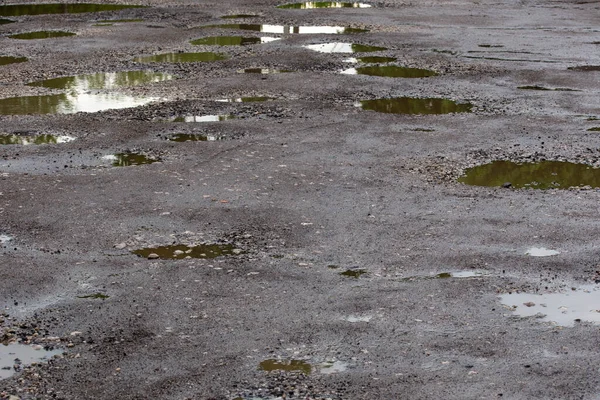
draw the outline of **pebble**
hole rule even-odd
[[[150,259],[158,259],[159,257],[159,255],[155,253],[150,253],[152,254],[149,254],[147,258]]]
[[[126,243],[122,242],[122,243],[115,244],[114,247],[116,249],[124,249],[126,247]]]

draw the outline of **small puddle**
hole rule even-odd
[[[14,39],[34,40],[35,39],[44,39],[60,37],[66,37],[75,36],[76,34],[71,32],[63,31],[38,31],[34,32],[30,32],[10,35],[9,38]]]
[[[203,244],[201,245],[192,246],[182,245],[173,245],[163,246],[144,248],[132,251],[132,253],[144,258],[153,259],[183,259],[188,258],[210,259],[227,255],[238,255],[243,252],[239,249],[235,248],[233,244]]]
[[[280,69],[258,68],[248,68],[244,69],[238,70],[238,73],[260,74],[270,74],[287,73],[294,72],[291,70]]]
[[[8,19],[1,19],[0,17],[0,25],[8,24],[16,22],[16,21]]]
[[[600,71],[600,66],[598,65],[588,65],[584,66],[581,66],[569,67],[568,70],[578,71],[582,72],[599,71]]]
[[[532,85],[530,86],[521,86],[517,87],[518,89],[525,90],[550,91],[578,91],[578,90],[567,88],[549,88],[541,86],[536,85]]]
[[[448,279],[452,278],[463,279],[477,277],[483,277],[488,276],[488,273],[484,271],[472,270],[465,271],[444,272],[433,275],[427,276],[414,276],[400,279],[400,281],[405,282],[409,282],[422,280],[443,279]]]
[[[397,59],[396,57],[376,56],[366,56],[364,57],[350,58],[343,60],[344,62],[351,63],[363,63],[367,64],[382,63],[387,63],[396,61]]]
[[[260,17],[259,15],[249,14],[235,14],[231,15],[225,15],[220,17],[223,19],[236,19],[251,18],[255,18]]]
[[[596,132],[600,131],[600,127],[593,127],[586,130],[592,132]]]
[[[77,298],[84,299],[99,299],[104,300],[110,297],[110,296],[100,293],[95,293],[93,294],[85,295],[81,296],[77,296]]]
[[[113,167],[122,167],[142,165],[155,163],[156,162],[160,162],[160,159],[151,158],[143,154],[131,153],[120,153],[108,155],[103,156],[102,159],[105,160],[110,161]]]
[[[278,6],[276,8],[287,9],[306,9],[329,8],[368,8],[373,7],[369,4],[356,2],[328,2],[318,1],[316,2],[306,2],[286,4]]]
[[[4,56],[0,56],[0,66],[3,65],[13,64],[16,63],[20,63],[28,61],[29,60],[25,57],[20,57]]]
[[[238,46],[258,44],[268,43],[273,41],[280,40],[279,38],[263,37],[254,37],[232,36],[215,36],[213,37],[206,37],[190,41],[190,45],[198,45],[221,46]]]
[[[273,359],[263,360],[259,365],[259,370],[268,371],[274,371],[278,370],[287,371],[298,371],[308,375],[312,372],[312,365],[302,360],[295,360],[285,361]]]
[[[55,135],[46,134],[36,135],[28,135],[6,134],[0,134],[0,145],[30,145],[53,144],[67,143],[72,141],[76,139],[75,137],[64,135],[59,136]]]
[[[250,97],[228,98],[215,100],[216,102],[237,103],[258,102],[263,102],[273,100],[275,99],[271,97],[261,96],[253,96],[255,97],[250,96]]]
[[[470,185],[494,187],[507,187],[541,189],[565,189],[572,187],[590,186],[594,188],[600,187],[600,170],[589,165],[558,161],[543,161],[535,163],[525,163],[521,164],[509,161],[495,161],[491,163],[467,169],[464,176],[457,181]]]
[[[41,87],[55,89],[68,90],[78,92],[86,92],[90,90],[107,90],[144,85],[173,79],[173,75],[145,70],[131,71],[112,72],[89,74],[49,79],[30,83],[26,86]]]
[[[144,6],[134,5],[102,4],[81,3],[73,4],[75,3],[67,4],[22,4],[6,5],[0,6],[0,16],[14,16],[31,15],[54,14],[63,14],[84,13],[110,11],[120,10],[130,8],[145,8]]]
[[[221,137],[212,135],[189,134],[179,133],[181,134],[175,134],[168,138],[169,141],[177,142],[202,141],[214,141],[221,140]]]
[[[303,47],[311,50],[323,53],[352,53],[371,52],[387,50],[386,48],[382,47],[366,45],[359,44],[345,43],[336,42],[334,43],[328,43],[308,45],[304,45]]]
[[[372,316],[368,315],[362,316],[350,315],[350,316],[342,318],[344,320],[351,323],[368,322],[373,318]]]
[[[339,273],[339,275],[352,278],[357,279],[362,275],[367,274],[367,270],[363,269],[349,269],[347,270]]]
[[[295,26],[279,25],[257,24],[219,24],[217,25],[212,25],[204,26],[204,28],[213,28],[230,29],[251,31],[276,34],[342,34],[361,33],[368,32],[368,29],[363,29],[339,26]]]
[[[33,346],[15,343],[5,345],[0,343],[0,379],[5,379],[13,375],[19,370],[32,364],[46,361],[56,355],[62,354],[64,352],[60,350],[45,350],[42,346],[38,345]]]
[[[547,249],[542,247],[538,248],[539,247],[532,247],[527,250],[525,254],[530,256],[537,257],[543,257],[552,256],[560,254],[560,252],[556,250]]]
[[[421,78],[435,76],[439,75],[435,72],[430,70],[395,66],[364,66],[366,67],[352,68],[340,72],[343,74],[356,75],[364,75],[397,78]]]
[[[513,293],[500,296],[502,304],[512,307],[517,315],[524,317],[534,316],[539,314],[543,316],[543,320],[553,322],[561,326],[573,326],[577,320],[596,323],[600,323],[600,291],[594,285],[588,285],[563,293],[534,294],[520,293]]]
[[[188,116],[182,116],[176,117],[170,121],[173,122],[216,122],[228,120],[236,118],[232,115],[212,115],[196,116],[190,115]]]
[[[435,98],[422,98],[400,97],[401,98],[380,99],[360,101],[360,107],[365,110],[370,110],[384,113],[407,114],[419,115],[432,114],[462,113],[471,111],[472,105],[468,103],[459,104],[449,99]]]
[[[343,372],[347,370],[348,368],[348,363],[341,361],[328,361],[319,365],[319,372],[322,374],[333,374]]]
[[[228,56],[224,54],[211,52],[200,52],[196,53],[167,53],[144,57],[138,57],[134,59],[135,62],[148,63],[152,62],[173,63],[200,62],[206,62],[219,61],[228,59]]]

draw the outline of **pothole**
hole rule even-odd
[[[318,1],[316,2],[305,2],[286,4],[278,6],[276,8],[287,9],[306,9],[329,8],[368,8],[373,7],[369,4],[356,2],[328,2]]]
[[[62,37],[66,37],[75,36],[76,34],[72,32],[62,31],[38,31],[34,32],[29,32],[10,35],[8,37],[12,39],[34,40],[35,39],[44,39]]]
[[[482,165],[467,169],[464,175],[458,181],[469,185],[493,187],[507,187],[541,189],[567,189],[571,187],[581,187],[588,186],[594,188],[600,187],[600,169],[585,164],[560,161],[543,161],[531,163],[517,163],[510,161],[499,160],[491,163]]]
[[[53,144],[67,143],[72,141],[77,138],[71,136],[65,135],[52,135],[48,134],[32,135],[4,134],[0,134],[0,145],[30,145]]]
[[[269,372],[274,371],[296,371],[301,372],[307,374],[307,375],[311,373],[313,368],[312,365],[305,361],[292,359],[293,360],[286,360],[268,359],[263,361],[259,365],[259,369],[265,371]]]
[[[258,44],[262,44],[272,42],[280,39],[279,38],[265,37],[255,37],[233,36],[213,36],[211,37],[206,37],[197,39],[190,41],[191,46],[192,45],[225,46],[240,46]]]
[[[395,66],[366,66],[364,67],[352,68],[342,71],[341,74],[356,75],[363,75],[384,77],[397,78],[420,78],[436,76],[439,75],[434,71],[424,69]]]
[[[458,113],[471,112],[472,105],[468,103],[459,104],[452,100],[440,98],[423,98],[401,97],[400,98],[378,99],[360,101],[359,105],[362,109],[375,111],[385,113],[422,115],[427,114],[439,114]]]
[[[28,61],[29,60],[25,57],[2,56],[0,56],[0,57],[0,66],[2,65],[6,65],[16,63],[20,63]]]
[[[334,42],[330,43],[326,43],[309,45],[304,45],[303,47],[311,50],[323,53],[352,53],[373,52],[387,50],[387,48],[375,46],[359,44],[338,42]]]
[[[7,344],[0,344],[0,379],[5,379],[13,375],[25,367],[37,363],[44,362],[53,357],[62,354],[62,350],[46,348],[40,345],[28,345],[16,343]]]
[[[0,16],[14,16],[31,15],[54,14],[92,13],[92,12],[115,11],[130,8],[144,8],[144,6],[134,5],[103,4],[81,3],[75,4],[57,3],[53,3],[49,4],[17,4],[0,6]]]
[[[237,248],[232,244],[227,243],[217,244],[203,244],[191,246],[181,244],[179,245],[170,245],[144,248],[132,251],[133,254],[149,259],[160,259],[165,260],[169,259],[173,260],[191,258],[206,259],[210,259],[222,256],[231,255],[238,255],[243,253],[242,249]]]
[[[525,254],[530,256],[537,257],[545,257],[552,256],[560,254],[560,252],[556,250],[549,249],[542,247],[532,247],[527,250]]]
[[[294,72],[291,70],[282,69],[260,68],[247,68],[239,70],[238,69],[238,73],[259,74],[270,74],[287,73]]]
[[[353,63],[363,63],[367,64],[382,63],[387,63],[396,61],[397,59],[396,57],[376,56],[366,56],[362,57],[350,58],[343,60],[344,62]]]
[[[133,61],[143,63],[176,63],[199,62],[208,62],[219,61],[228,59],[228,56],[224,54],[211,52],[185,53],[167,53],[143,57],[136,57]]]
[[[509,306],[519,316],[524,317],[537,316],[546,321],[550,321],[562,326],[574,326],[575,322],[584,321],[596,323],[600,323],[600,291],[594,285],[587,285],[577,288],[573,288],[569,291],[562,293],[532,294],[524,293],[511,293],[500,296],[502,304]]]
[[[215,28],[241,30],[251,31],[276,34],[341,34],[364,33],[369,31],[367,29],[363,29],[340,26],[297,26],[281,25],[259,24],[219,24],[205,26],[202,28]]]
[[[200,141],[204,142],[205,141],[215,141],[223,139],[221,136],[210,135],[190,134],[178,133],[173,135],[168,138],[169,141],[178,142],[188,142],[192,141],[193,142]]]
[[[357,279],[361,276],[365,274],[367,274],[367,270],[363,269],[348,269],[344,271],[339,273],[339,275],[351,278]]]
[[[143,154],[136,153],[130,152],[121,153],[106,155],[101,158],[104,160],[110,161],[113,167],[123,167],[150,164],[162,161],[156,158],[152,158]]]

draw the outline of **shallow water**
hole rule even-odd
[[[459,104],[449,99],[435,98],[418,98],[402,97],[400,98],[380,99],[360,101],[360,106],[365,110],[371,110],[384,113],[407,114],[436,114],[459,113],[470,112],[472,105],[467,103]]]
[[[171,122],[216,122],[234,119],[234,116],[230,115],[208,115],[198,116],[191,115],[187,116],[183,116],[175,117]]]
[[[363,63],[367,64],[382,63],[387,63],[396,61],[397,59],[396,57],[376,56],[366,56],[362,57],[350,58],[343,60],[344,62],[353,63]]]
[[[530,256],[537,257],[544,257],[556,255],[560,254],[560,252],[556,250],[547,249],[542,247],[532,247],[527,250],[525,254]]]
[[[132,253],[142,257],[147,258],[152,254],[157,254],[159,259],[184,259],[188,257],[192,258],[209,259],[227,255],[237,255],[241,253],[233,246],[235,245],[224,243],[226,244],[203,244],[194,246],[180,245],[173,245],[152,247],[144,248],[132,251]]]
[[[303,47],[311,50],[323,53],[350,53],[371,52],[387,50],[386,48],[382,47],[366,45],[347,43],[336,42],[332,43],[328,43],[308,45],[304,45]]]
[[[19,63],[28,61],[29,60],[25,57],[20,57],[4,56],[0,56],[0,66],[5,65],[16,63]]]
[[[430,70],[395,66],[367,66],[348,69],[341,72],[342,74],[357,75],[363,75],[384,77],[397,78],[420,78],[436,76],[439,75],[435,72]]]
[[[262,74],[270,74],[287,73],[294,72],[290,70],[281,69],[261,68],[248,68],[244,69],[238,70],[238,73]]]
[[[121,10],[128,8],[142,8],[145,6],[129,5],[107,4],[77,3],[72,3],[70,4],[64,3],[58,4],[17,4],[0,6],[0,16],[14,16],[31,15],[54,14],[60,14],[83,13]]]
[[[341,26],[294,26],[280,25],[258,24],[221,24],[217,25],[209,25],[204,28],[215,28],[228,29],[243,30],[276,34],[340,34],[361,33],[368,32],[368,30]]]
[[[356,2],[333,2],[317,1],[315,2],[306,2],[287,4],[277,6],[277,8],[286,9],[307,9],[330,8],[368,8],[373,7],[369,4]]]
[[[79,92],[87,92],[91,90],[110,90],[127,87],[139,86],[173,79],[174,75],[146,70],[131,71],[107,72],[55,78],[29,83],[28,82],[27,86],[41,87]]]
[[[0,145],[30,145],[53,144],[67,143],[75,140],[75,137],[64,135],[61,136],[45,134],[35,135],[27,135],[5,134],[0,134]]]
[[[263,37],[254,37],[232,36],[214,36],[212,37],[206,37],[190,41],[190,44],[195,45],[223,46],[238,46],[258,44],[268,43],[273,41],[280,40],[279,38]]]
[[[266,371],[274,371],[278,370],[287,371],[297,371],[302,372],[309,375],[312,371],[312,365],[302,360],[295,360],[285,361],[273,359],[263,360],[259,365],[259,369]]]
[[[237,103],[258,102],[263,102],[273,100],[273,98],[264,96],[251,96],[247,97],[231,98],[216,99],[215,102]]]
[[[365,274],[367,274],[367,270],[363,269],[348,269],[344,271],[339,273],[339,275],[343,276],[357,279],[361,276]]]
[[[29,345],[14,343],[7,345],[0,344],[0,379],[5,379],[17,373],[13,367],[16,364],[25,367],[32,364],[46,361],[56,355],[62,354],[64,352],[60,350],[47,350]]]
[[[228,59],[228,56],[224,54],[211,52],[200,52],[196,53],[167,53],[143,57],[135,57],[134,62],[148,63],[152,62],[175,63],[198,62],[206,62],[219,61]]]
[[[221,139],[220,137],[212,135],[189,134],[179,133],[181,134],[175,134],[168,138],[169,141],[179,142],[212,141],[216,141]]]
[[[116,153],[118,154],[107,155],[102,157],[103,160],[107,160],[111,162],[113,167],[122,167],[142,165],[155,163],[156,162],[160,162],[160,159],[152,158],[142,154],[132,153]]]
[[[29,32],[10,35],[8,37],[12,39],[32,40],[39,39],[44,39],[60,37],[66,37],[75,36],[76,34],[71,32],[63,31],[38,31],[34,32]]]

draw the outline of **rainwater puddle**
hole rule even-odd
[[[130,5],[106,4],[102,4],[80,3],[76,4],[70,3],[72,4],[22,4],[6,5],[0,6],[0,16],[14,16],[31,15],[54,14],[64,14],[83,13],[94,12],[113,11],[131,8],[144,8],[144,6]]]
[[[63,31],[38,31],[34,32],[30,32],[10,35],[9,38],[14,39],[34,40],[35,39],[44,39],[60,37],[64,37],[75,36],[76,34],[71,32]]]
[[[77,298],[84,299],[99,299],[104,300],[110,297],[110,296],[100,293],[95,293],[93,294],[85,295],[81,296],[77,296]]]
[[[516,314],[523,317],[535,316],[539,314],[544,315],[543,320],[553,322],[561,326],[574,326],[576,320],[591,322],[596,323],[600,323],[600,292],[594,285],[588,285],[563,293],[534,294],[520,293],[505,294],[500,296],[502,304],[513,307]]]
[[[348,368],[348,363],[341,361],[328,361],[319,365],[319,372],[322,374],[333,374],[343,372],[347,370]]]
[[[25,57],[20,57],[4,56],[0,56],[0,66],[5,65],[16,63],[26,62],[28,59]]]
[[[600,131],[600,127],[593,127],[586,130],[592,132],[596,132]]]
[[[334,43],[328,43],[308,45],[302,46],[311,50],[323,53],[352,53],[371,52],[387,50],[386,48],[382,47],[366,45],[359,44],[345,43],[336,42]]]
[[[243,252],[239,249],[235,248],[233,244],[204,244],[193,246],[181,245],[173,245],[163,246],[144,248],[132,251],[132,253],[144,258],[153,259],[184,259],[188,257],[192,258],[209,259],[227,255],[238,255]]]
[[[525,90],[550,91],[578,91],[578,90],[567,88],[549,88],[541,86],[533,85],[531,86],[521,86],[517,87],[518,89]]]
[[[0,17],[0,25],[2,25],[17,22],[12,20],[6,19],[1,19]]]
[[[467,169],[464,176],[458,181],[469,185],[495,187],[509,185],[515,188],[550,189],[554,188],[565,189],[572,187],[590,186],[594,188],[600,187],[600,170],[589,165],[558,161],[543,161],[535,163],[526,163],[520,164],[509,161],[495,161],[491,163]]]
[[[216,36],[212,37],[207,37],[194,40],[190,41],[190,44],[195,45],[227,46],[238,46],[258,44],[262,44],[272,42],[280,39],[279,38],[263,37],[253,37],[231,36]]]
[[[222,19],[236,19],[251,18],[255,18],[260,17],[259,15],[249,14],[232,14],[234,15],[229,15],[221,16]]]
[[[421,78],[435,76],[439,75],[436,72],[424,69],[402,67],[396,66],[364,66],[366,67],[352,68],[340,72],[343,74],[356,75],[364,75],[397,78]]]
[[[270,74],[287,73],[294,72],[291,70],[280,69],[258,68],[248,68],[244,69],[238,70],[238,73],[260,74]]]
[[[468,103],[459,104],[449,99],[435,98],[421,98],[399,97],[401,98],[380,99],[360,101],[360,107],[365,110],[371,110],[384,113],[407,114],[414,114],[418,115],[429,114],[442,114],[470,112],[472,106]]]
[[[306,9],[329,8],[368,8],[373,7],[369,4],[356,2],[328,2],[318,1],[316,2],[306,2],[287,4],[277,6],[277,8],[286,9]]]
[[[220,24],[206,26],[203,28],[212,28],[231,29],[251,31],[276,34],[341,34],[362,33],[369,31],[365,29],[361,29],[339,26],[293,26],[279,25],[257,24]]]
[[[247,97],[231,98],[219,99],[215,100],[216,102],[237,103],[258,102],[263,102],[267,101],[274,100],[274,99],[270,97],[260,96],[256,96],[252,97]]]
[[[213,115],[195,116],[192,115],[188,116],[183,116],[175,117],[171,122],[216,122],[228,120],[236,118],[232,115]]]
[[[37,135],[28,135],[6,134],[0,134],[0,145],[30,145],[53,144],[67,143],[75,140],[75,137],[64,135],[61,136],[45,134]]]
[[[17,365],[17,371],[34,363],[44,362],[54,356],[64,353],[60,350],[46,350],[41,346],[37,345],[35,346],[14,343],[7,345],[0,344],[0,379],[5,379],[11,376],[17,372],[13,367]]]
[[[530,256],[537,257],[543,257],[552,256],[560,254],[560,252],[556,250],[547,249],[542,247],[538,248],[539,247],[532,247],[527,250],[525,254]]]
[[[351,278],[357,279],[362,275],[367,274],[367,270],[363,269],[349,269],[347,270],[338,274],[340,275]]]
[[[342,318],[344,320],[351,323],[368,322],[373,318],[371,315],[359,316],[355,315],[352,315]]]
[[[295,360],[285,361],[273,359],[263,360],[259,365],[259,370],[268,371],[274,371],[278,370],[285,371],[296,371],[301,372],[308,375],[312,372],[312,368],[311,364],[301,360]]]
[[[426,276],[414,276],[400,279],[404,282],[409,282],[421,280],[444,279],[448,279],[452,278],[463,279],[477,277],[483,277],[488,276],[488,273],[484,271],[472,270],[465,271],[447,272],[439,273],[434,275]]]
[[[587,65],[585,66],[581,66],[569,67],[568,70],[578,71],[582,72],[599,71],[600,71],[600,66],[596,65]]]
[[[223,139],[219,136],[209,135],[187,134],[180,133],[182,134],[176,134],[168,138],[169,141],[180,142],[186,142],[193,141],[191,142],[200,141],[215,141]]]
[[[206,62],[219,61],[228,59],[228,56],[224,54],[211,52],[200,52],[196,53],[167,53],[144,57],[138,57],[134,59],[135,62],[148,63],[153,62],[174,63],[197,62]]]
[[[56,78],[36,82],[28,83],[27,86],[42,87],[56,89],[68,90],[78,92],[86,92],[90,90],[109,90],[127,87],[137,86],[169,80],[173,79],[173,75],[145,70],[129,71],[99,73]]]
[[[367,63],[365,64],[374,63],[386,63],[393,62],[397,60],[398,59],[394,57],[376,56],[366,56],[364,57],[350,58],[343,60],[344,62],[353,63]]]
[[[160,159],[149,158],[148,156],[142,154],[132,153],[118,153],[116,154],[106,155],[101,158],[104,160],[110,161],[113,167],[122,167],[142,165],[155,163],[156,162],[160,162]]]

